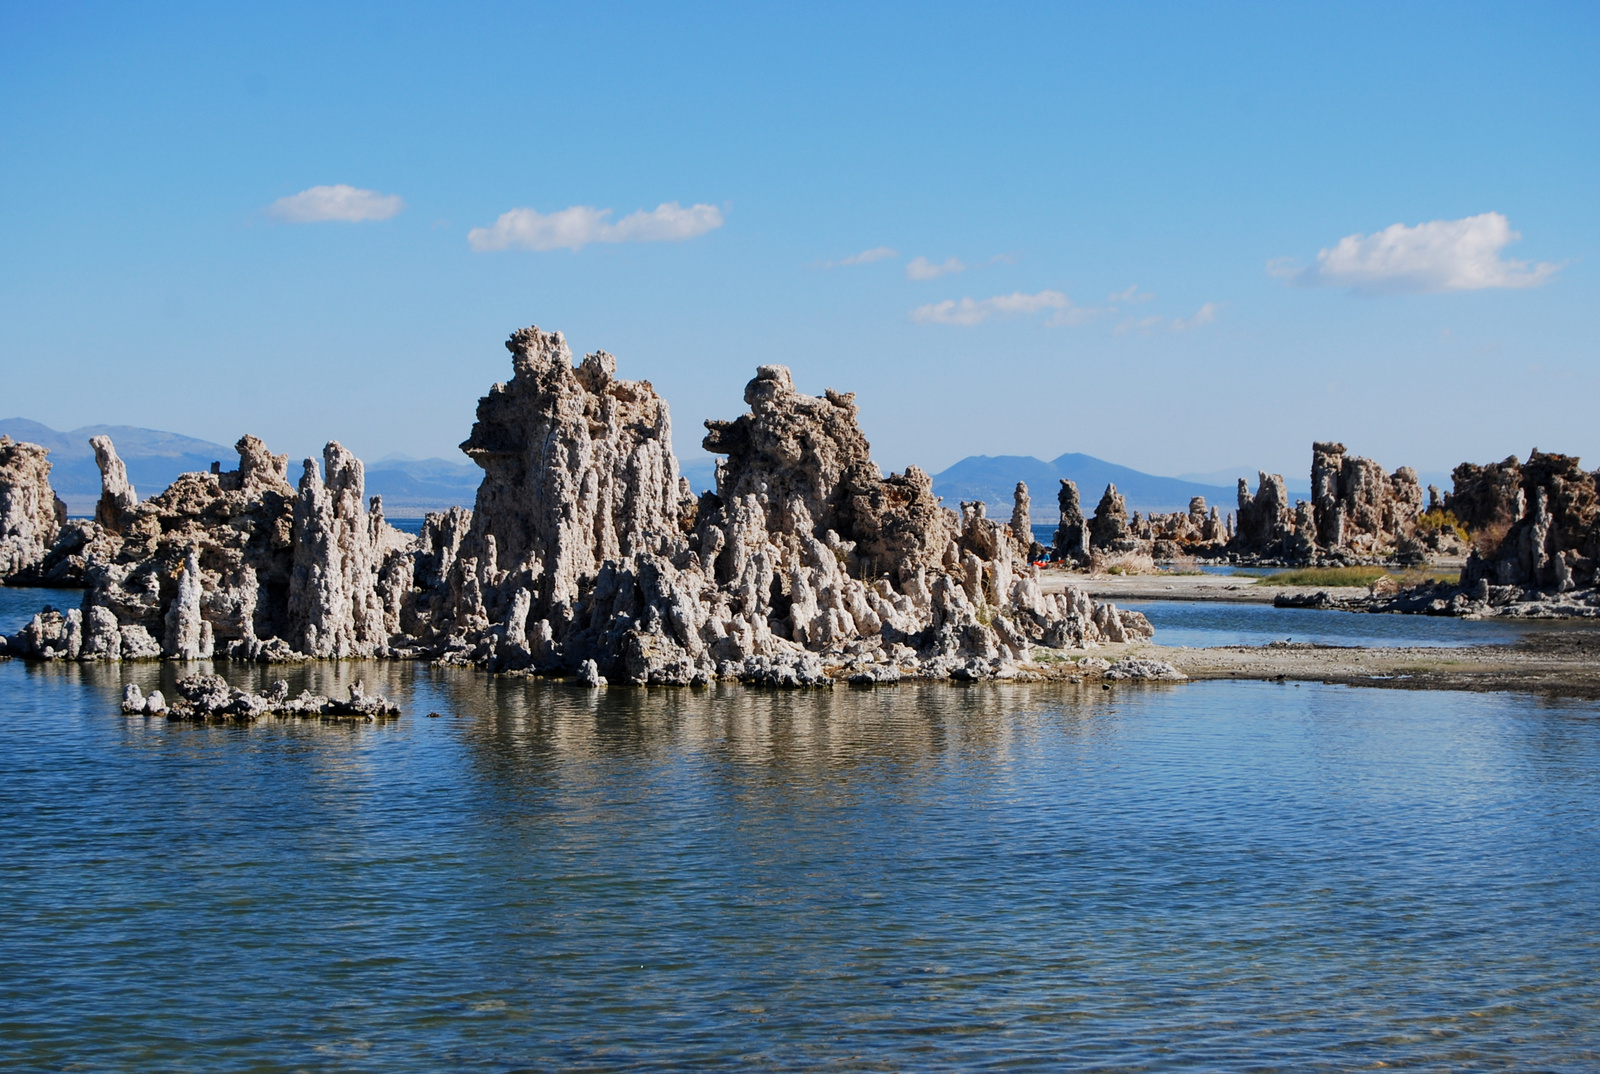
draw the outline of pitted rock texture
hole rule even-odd
[[[1130,537],[1130,526],[1125,498],[1119,493],[1114,484],[1108,484],[1092,518],[1088,523],[1092,547],[1098,549],[1128,550],[1118,547],[1118,543]]]
[[[1530,590],[1563,593],[1600,586],[1600,474],[1583,470],[1577,457],[1532,450],[1527,463],[1518,465],[1515,457],[1483,468],[1464,464],[1455,470],[1456,490],[1445,502],[1458,518],[1471,519],[1474,548],[1462,576],[1463,586],[1523,587]]]
[[[49,549],[66,521],[66,506],[56,497],[49,482],[50,465],[47,449],[37,444],[16,441],[8,436],[0,436],[0,581],[21,581],[36,575]]]
[[[517,331],[506,344],[513,355],[513,379],[495,386],[479,401],[476,424],[461,449],[485,470],[461,556],[475,560],[483,579],[496,593],[528,588],[534,618],[570,621],[584,578],[594,579],[602,563],[682,543],[682,515],[688,510],[672,450],[668,407],[648,382],[617,380],[615,358],[602,351],[588,355],[575,369],[564,336],[532,327]],[[496,604],[485,611],[497,619],[504,609]]]
[[[170,720],[251,722],[269,716],[371,721],[399,715],[399,708],[382,695],[368,695],[362,682],[349,686],[347,699],[337,699],[305,692],[294,698],[289,697],[287,681],[279,680],[263,695],[230,686],[221,676],[199,673],[179,679],[174,700],[169,703],[158,690],[146,697],[136,683],[125,686],[121,707],[125,715],[163,716]]]
[[[1082,512],[1078,488],[1071,479],[1060,479],[1058,502],[1060,517],[1053,543],[1052,557],[1056,562],[1073,564],[1081,566],[1089,562],[1091,556],[1092,540],[1087,521]]]
[[[42,613],[6,647],[36,659],[284,660],[378,656],[422,658],[507,672],[569,673],[588,684],[687,685],[719,678],[782,686],[829,686],[838,678],[890,683],[905,675],[1011,677],[1036,647],[1082,648],[1150,637],[1145,617],[1094,602],[1078,589],[1046,594],[1033,564],[1027,489],[1019,485],[1010,524],[988,519],[981,503],[963,504],[960,514],[941,505],[924,470],[884,476],[872,459],[852,395],[830,390],[818,398],[798,392],[785,366],[762,366],[745,390],[748,412],[729,422],[709,422],[705,447],[722,455],[716,492],[691,500],[671,449],[669,408],[647,382],[617,380],[615,359],[599,351],[575,366],[562,335],[528,327],[512,336],[513,377],[484,396],[464,451],[485,470],[474,508],[433,513],[412,539],[385,523],[378,500],[365,505],[363,465],[335,441],[291,489],[285,459],[247,435],[235,471],[186,474],[149,501],[136,501],[109,442],[96,446],[103,474],[102,518],[72,539],[86,592],[81,609]],[[258,710],[253,702],[197,685],[169,705],[237,715]],[[1112,489],[1106,521],[1125,513]]]
[[[818,398],[798,392],[786,367],[762,366],[745,390],[749,411],[734,420],[707,422],[706,449],[722,455],[716,491],[687,502],[671,455],[666,404],[645,384],[615,380],[614,360],[593,354],[574,370],[559,336],[528,329],[512,339],[523,387],[493,392],[466,447],[487,469],[469,541],[462,543],[446,599],[432,614],[441,631],[423,644],[444,645],[443,659],[501,669],[577,672],[587,681],[679,686],[729,677],[772,686],[830,685],[827,667],[844,663],[883,682],[903,673],[939,673],[978,660],[990,675],[1052,631],[1059,642],[1087,644],[1149,632],[1141,616],[1095,607],[1089,598],[1044,594],[1011,527],[988,519],[981,505],[967,505],[960,516],[937,503],[927,473],[915,468],[885,477],[871,459],[852,395],[831,390]],[[567,504],[582,480],[595,490],[595,507],[552,511],[550,488]],[[530,429],[541,437],[537,455],[505,430]],[[515,488],[497,488],[496,464],[516,473]],[[587,468],[572,466],[593,445],[605,445]]]
[[[1282,476],[1261,471],[1258,475],[1257,491],[1252,495],[1244,478],[1239,479],[1235,531],[1229,548],[1245,555],[1277,556],[1284,554],[1287,539],[1294,531],[1294,518],[1288,499],[1286,484]]]
[[[1342,443],[1320,442],[1313,444],[1312,489],[1315,535],[1309,535],[1317,548],[1328,553],[1349,552],[1360,558],[1377,558],[1418,551],[1413,540],[1417,518],[1423,509],[1423,496],[1415,470],[1404,466],[1390,475],[1371,459],[1348,454]]]
[[[137,494],[127,475],[126,466],[117,454],[111,438],[105,435],[98,435],[90,438],[89,442],[95,454],[97,465],[101,473],[102,493],[95,510],[95,522],[110,531],[120,533],[123,514],[137,503]]]

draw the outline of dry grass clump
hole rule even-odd
[[[1474,548],[1484,560],[1494,559],[1511,527],[1510,521],[1497,521],[1487,525],[1472,535],[1471,542]]]
[[[1376,595],[1383,595],[1428,583],[1458,580],[1459,572],[1448,570],[1413,569],[1401,571],[1393,571],[1377,566],[1346,566],[1338,567],[1304,568],[1279,572],[1258,578],[1256,585],[1324,587],[1366,587]]]
[[[1156,574],[1160,571],[1149,553],[1137,552],[1111,554],[1100,551],[1094,551],[1091,556],[1090,571],[1092,575],[1123,575]]]
[[[1338,587],[1369,586],[1380,579],[1389,576],[1389,572],[1381,567],[1356,566],[1304,568],[1284,571],[1264,576],[1257,580],[1256,585]]]

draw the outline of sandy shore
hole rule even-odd
[[[1109,646],[1084,654],[1114,661],[1129,656],[1166,661],[1194,680],[1237,679],[1292,682],[1306,681],[1395,688],[1530,692],[1554,696],[1600,699],[1600,628],[1585,623],[1566,627],[1533,631],[1515,644],[1451,648],[1435,647],[1360,648],[1277,642],[1263,646],[1230,646],[1210,648],[1175,648],[1143,643]]]
[[[1172,600],[1271,604],[1279,593],[1304,593],[1323,590],[1335,597],[1365,597],[1369,591],[1364,587],[1301,587],[1258,585],[1254,576],[1201,574],[1189,575],[1089,575],[1045,570],[1041,575],[1042,587],[1048,592],[1060,592],[1071,584],[1083,589],[1096,600],[1124,601],[1133,600]]]

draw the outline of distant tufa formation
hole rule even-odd
[[[1455,491],[1443,504],[1475,538],[1461,582],[1490,601],[1492,589],[1524,588],[1564,593],[1600,585],[1600,473],[1583,471],[1578,457],[1534,451],[1520,466],[1515,457],[1485,466],[1464,463],[1453,471]],[[1509,599],[1503,592],[1494,598]]]
[[[1452,524],[1466,530],[1472,545],[1459,581],[1424,584],[1399,591],[1374,589],[1368,596],[1338,599],[1324,592],[1277,599],[1280,605],[1465,616],[1600,618],[1600,474],[1583,471],[1576,457],[1532,451],[1526,464],[1513,457],[1491,465],[1462,464],[1453,471],[1454,492],[1440,501],[1435,489],[1429,495]]]
[[[1312,479],[1313,501],[1290,503],[1283,476],[1261,472],[1253,495],[1245,479],[1239,481],[1237,510],[1225,516],[1199,496],[1192,499],[1187,512],[1127,516],[1126,503],[1113,484],[1108,486],[1092,518],[1084,519],[1076,485],[1063,479],[1060,495],[1061,521],[1053,549],[1056,560],[1088,564],[1095,553],[1146,553],[1161,561],[1183,557],[1244,559],[1257,562],[1343,564],[1386,562],[1421,562],[1436,555],[1465,555],[1466,546],[1457,528],[1446,521],[1436,488],[1426,511],[1415,471],[1404,467],[1388,475],[1372,460],[1348,454],[1341,443],[1316,443],[1313,447]]]
[[[1026,488],[1020,486],[1011,526],[987,518],[982,503],[963,504],[960,514],[939,505],[927,474],[914,467],[886,478],[872,461],[851,394],[799,394],[784,366],[762,366],[744,392],[750,411],[730,422],[709,422],[705,448],[721,455],[716,491],[694,499],[671,451],[669,409],[648,382],[618,380],[613,357],[598,351],[575,366],[563,336],[528,327],[512,335],[513,378],[490,389],[463,450],[485,471],[474,507],[430,514],[415,538],[385,523],[378,498],[365,502],[362,463],[335,442],[290,486],[286,460],[252,436],[238,441],[239,469],[185,474],[159,496],[139,502],[109,439],[95,438],[104,491],[94,521],[67,522],[50,490],[44,449],[0,441],[1,546],[12,583],[85,586],[81,608],[43,612],[6,645],[11,653],[40,659],[234,659],[260,661],[357,657],[424,658],[507,671],[574,673],[585,683],[688,684],[720,678],[781,685],[895,681],[903,674],[972,678],[1015,675],[1037,645],[1078,648],[1151,636],[1145,617],[1092,601],[1079,589],[1045,594],[1032,564]]]

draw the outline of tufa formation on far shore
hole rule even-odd
[[[238,469],[183,474],[159,495],[140,501],[109,437],[92,439],[103,487],[93,520],[70,520],[50,486],[47,450],[0,436],[0,578],[10,585],[84,587],[80,607],[39,613],[0,652],[32,659],[282,661],[364,657],[424,659],[514,673],[570,674],[583,683],[688,684],[723,679],[787,686],[893,682],[905,675],[972,679],[1056,674],[1035,661],[1036,650],[1078,650],[1152,636],[1144,616],[1093,601],[1065,575],[1065,592],[1046,592],[1038,566],[1047,551],[1031,540],[1029,489],[1018,483],[1010,523],[988,519],[982,501],[943,508],[919,467],[885,477],[871,458],[851,393],[800,394],[784,366],[762,366],[744,390],[749,411],[730,421],[709,421],[703,447],[720,456],[715,492],[693,497],[672,452],[669,408],[648,382],[617,379],[615,358],[599,351],[575,365],[562,335],[527,327],[509,339],[514,375],[482,398],[464,451],[484,471],[474,506],[431,513],[415,537],[386,523],[379,498],[365,498],[363,463],[335,441],[290,484],[287,459],[248,434],[237,441]],[[1459,582],[1372,595],[1363,609],[1461,615],[1600,615],[1600,503],[1596,478],[1573,457],[1532,452],[1528,460],[1456,467],[1453,492],[1423,491],[1411,468],[1391,472],[1333,442],[1313,445],[1311,502],[1290,504],[1282,476],[1261,473],[1254,494],[1241,479],[1236,513],[1194,499],[1185,513],[1132,515],[1113,484],[1087,518],[1076,485],[1062,480],[1051,556],[1057,565],[1100,568],[1120,557],[1317,565],[1465,563]],[[1161,677],[1136,661],[1122,671],[1133,677]],[[1335,606],[1322,594],[1288,602]]]
[[[982,503],[940,507],[927,474],[914,467],[885,478],[871,459],[851,394],[803,395],[783,366],[763,366],[745,390],[749,411],[732,421],[707,423],[706,449],[722,455],[715,492],[692,498],[671,450],[668,408],[648,382],[617,380],[615,358],[599,351],[575,366],[563,336],[528,327],[512,335],[513,378],[492,387],[462,448],[485,471],[474,506],[430,514],[415,538],[386,523],[379,500],[365,501],[362,463],[334,441],[291,487],[286,460],[249,435],[238,441],[239,469],[185,474],[158,496],[139,502],[109,439],[95,438],[104,491],[94,521],[66,521],[49,488],[44,450],[0,440],[0,501],[8,582],[85,586],[81,608],[42,612],[5,646],[11,654],[37,659],[289,660],[352,657],[422,658],[512,672],[575,674],[582,683],[686,684],[725,679],[785,686],[891,682],[905,675],[970,678],[1027,676],[1035,646],[1080,649],[1152,635],[1144,616],[1092,601],[1080,589],[1044,593],[1026,525],[1026,490],[1020,487],[1012,526],[986,518]],[[1135,661],[1118,673],[1125,677],[1173,677],[1168,667]]]

